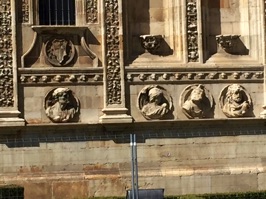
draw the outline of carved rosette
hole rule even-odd
[[[187,24],[187,39],[188,57],[188,62],[197,62],[199,61],[198,44],[198,34],[197,15],[197,5],[196,0],[186,0],[186,6]]]
[[[187,118],[192,119],[199,118],[197,119],[205,118],[209,118],[213,117],[213,112],[214,102],[213,97],[209,91],[210,90],[206,89],[204,85],[198,84],[200,85],[196,84],[194,85],[190,85],[185,88],[181,94],[179,102],[180,107],[182,107],[182,110],[184,114],[185,114]]]
[[[219,103],[222,110],[225,115],[230,118],[236,118],[248,116],[251,110],[252,105],[252,101],[251,97],[244,87],[238,84],[233,84],[226,86],[221,92],[219,98]]]
[[[107,69],[106,73],[107,79],[106,78],[107,84],[107,103],[111,105],[112,104],[121,104],[121,73],[120,64],[119,43],[120,43],[119,38],[119,21],[118,4],[118,0],[105,0],[105,18],[106,40],[106,53]]]
[[[11,22],[12,24],[11,7],[10,0],[1,0],[0,3],[0,57],[0,107],[12,107],[14,104],[13,82],[12,55],[13,48],[12,47],[12,35]]]
[[[75,48],[73,44],[70,40],[63,38],[55,38],[48,40],[45,45],[45,55],[49,63],[50,62],[52,65],[57,66],[65,66],[70,63],[73,59],[75,54]]]
[[[144,117],[149,120],[158,119],[164,119],[167,114],[168,116],[168,113],[172,112],[173,106],[172,98],[168,92],[162,87],[157,85],[151,85],[144,87],[140,92],[138,96],[138,101],[137,106],[139,110]]]
[[[86,0],[86,22],[89,23],[97,23],[98,21],[98,5],[97,7],[98,1],[96,0]]]
[[[45,112],[48,118],[53,122],[58,123],[62,123],[72,121],[76,116],[79,112],[80,107],[79,102],[79,100],[74,96],[72,91],[68,88],[62,87],[58,88],[56,88],[52,90],[46,95],[45,100],[44,109],[45,107]]]

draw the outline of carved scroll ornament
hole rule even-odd
[[[171,97],[165,89],[157,85],[152,85],[154,86],[147,86],[142,89],[139,94],[138,99],[138,107],[140,111],[145,118],[149,120],[156,119],[163,119],[172,109],[172,99]]]
[[[185,88],[181,95],[180,101],[180,105],[182,108],[183,113],[190,119],[194,119],[197,118],[199,119],[212,117],[213,113],[212,114],[213,108],[213,98],[209,91],[202,85],[200,84],[198,85],[191,85]]]
[[[79,111],[79,103],[78,98],[74,97],[73,93],[70,89],[66,88],[57,88],[55,89],[54,89],[48,93],[45,99],[45,112],[48,118],[52,121],[56,123],[60,123],[67,122],[71,121],[76,115]]]
[[[223,112],[227,117],[232,118],[236,118],[240,117],[247,116],[248,113],[252,105],[252,101],[250,96],[246,90],[245,89],[245,88],[238,84],[232,84],[230,85],[225,87],[221,92],[219,99],[220,105]]]

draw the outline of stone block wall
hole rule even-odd
[[[142,189],[163,188],[166,195],[237,192],[265,190],[264,182],[265,174],[264,154],[265,148],[265,138],[264,132],[260,127],[264,124],[258,123],[254,126],[253,122],[247,121],[247,127],[245,132],[236,127],[240,124],[223,122],[223,127],[220,131],[212,126],[203,124],[202,128],[196,127],[192,132],[187,128],[179,124],[178,127],[168,126],[164,129],[160,124],[154,124],[158,132],[146,130],[147,126],[142,126],[137,134],[137,141],[139,187]],[[94,128],[87,132],[79,127],[74,130],[69,128],[68,132],[64,134],[65,128],[55,132],[50,127],[37,132],[35,126],[28,132],[21,132],[20,136],[8,136],[5,141],[1,139],[1,184],[17,184],[23,186],[25,190],[25,198],[52,198],[56,199],[65,198],[80,198],[102,196],[125,196],[126,190],[131,188],[131,151],[129,141],[129,135],[126,131],[133,130],[128,128],[124,131],[114,132],[108,127],[108,135],[97,132]]]

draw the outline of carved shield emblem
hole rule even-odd
[[[70,63],[73,59],[75,53],[75,49],[73,44],[71,41],[64,38],[56,38],[51,40],[50,40],[46,43],[45,50],[47,60],[53,65],[56,66],[65,66]]]

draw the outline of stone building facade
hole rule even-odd
[[[265,0],[63,0],[0,0],[0,155],[0,185],[16,184],[24,187],[26,199],[40,199],[83,198],[97,196],[125,196],[126,190],[131,188],[131,162],[129,140],[129,135],[135,133],[137,137],[139,176],[139,187],[143,189],[156,188],[163,188],[165,195],[172,195],[200,193],[215,193],[265,190],[266,139],[265,132],[266,105],[265,82],[265,18]]]

